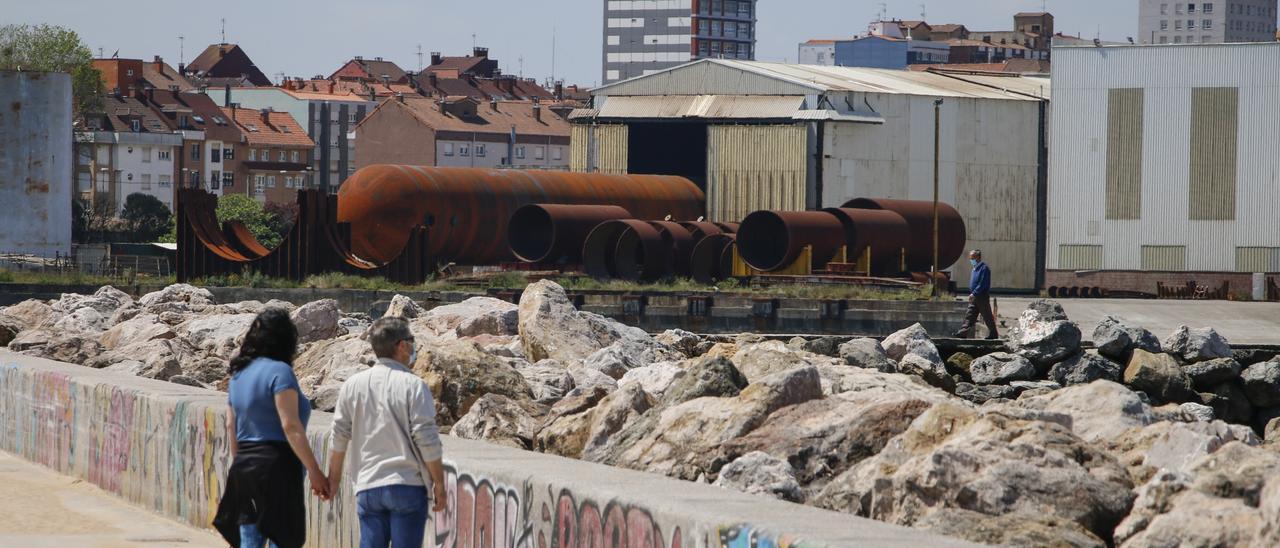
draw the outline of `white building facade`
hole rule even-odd
[[[122,211],[128,196],[137,193],[154,196],[173,211],[174,205],[175,172],[182,178],[183,170],[175,168],[179,154],[189,153],[184,148],[183,133],[152,133],[106,132],[77,132],[78,188],[81,195],[93,201],[107,199],[114,205],[117,213]],[[202,132],[184,132],[200,134],[203,139]]]
[[[1091,285],[1155,293],[1156,283],[1183,283],[1190,281],[1216,288],[1228,282],[1233,292],[1248,295],[1248,273],[1279,272],[1280,262],[1280,150],[1280,91],[1268,76],[1280,72],[1280,43],[1179,46],[1055,47],[1052,75],[1054,104],[1050,139],[1049,214],[1047,266],[1052,284]],[[1090,284],[1083,273],[1099,272]]]
[[[1149,44],[1271,42],[1276,40],[1277,0],[1240,0],[1205,2],[1176,2],[1168,0],[1139,0],[1139,44]]]
[[[835,66],[835,58],[836,40],[810,40],[799,45],[798,50],[798,64],[806,65]]]

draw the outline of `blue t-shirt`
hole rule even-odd
[[[229,386],[228,403],[235,412],[237,440],[251,442],[274,441],[287,441],[273,396],[287,389],[295,389],[298,394],[298,413],[303,426],[307,425],[311,411],[310,402],[303,394],[292,369],[288,364],[268,358],[260,357],[255,359],[246,367],[232,376]]]

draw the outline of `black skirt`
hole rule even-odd
[[[233,547],[240,547],[239,527],[244,524],[256,524],[263,536],[283,548],[302,547],[305,541],[305,513],[304,468],[287,442],[240,442],[237,454],[228,472],[225,491],[217,509],[213,525]]]

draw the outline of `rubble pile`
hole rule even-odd
[[[414,369],[435,394],[439,423],[454,436],[656,473],[921,528],[984,543],[1020,545],[1055,543],[1075,546],[1280,545],[1280,405],[1280,357],[1236,350],[1210,327],[1182,327],[1162,340],[1143,328],[1111,316],[1091,328],[1075,324],[1053,300],[1036,301],[1017,318],[1004,349],[976,345],[966,352],[942,351],[918,324],[885,338],[767,340],[751,334],[712,340],[675,329],[657,336],[575,308],[559,285],[543,280],[526,288],[518,305],[482,296],[429,310],[399,295],[388,309],[409,319],[420,349]],[[207,290],[177,284],[136,300],[113,288],[47,301],[28,301],[0,310],[0,337],[10,351],[196,386],[225,389],[227,366],[254,315],[270,305],[288,309],[299,327],[301,345],[294,366],[305,392],[320,410],[331,410],[343,380],[375,363],[364,334],[371,318],[344,312],[331,299],[298,306],[280,302],[216,303]]]

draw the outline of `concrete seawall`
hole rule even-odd
[[[965,543],[875,521],[653,475],[446,437],[449,511],[431,518],[428,547],[639,547],[900,546],[961,546]],[[14,354],[0,349],[0,449],[92,483],[135,504],[198,527],[208,527],[221,494],[228,462],[225,394]],[[347,487],[332,504],[308,500],[308,547],[352,547],[358,545],[354,500]],[[330,415],[317,412],[312,415],[309,435],[319,455],[327,452]]]

